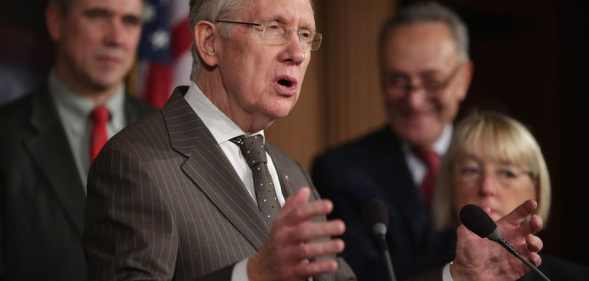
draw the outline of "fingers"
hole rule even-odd
[[[298,243],[308,241],[324,237],[334,236],[338,236],[344,233],[345,229],[345,224],[340,220],[332,220],[334,221],[320,222],[306,222],[295,227],[288,229],[284,231],[285,239],[283,240]]]
[[[526,238],[526,244],[528,251],[533,252],[538,252],[542,249],[543,245],[543,244],[542,240],[538,237],[533,235],[528,235]]]
[[[299,243],[298,246],[289,247],[284,249],[283,254],[286,258],[292,261],[309,260],[307,259],[311,258],[334,255],[343,251],[344,247],[344,242],[340,239],[329,240],[305,243]]]
[[[543,222],[541,217],[537,215],[533,215],[530,219],[528,226],[530,229],[530,233],[536,233],[543,229]]]
[[[333,209],[333,205],[331,201],[327,200],[318,200],[309,203],[305,203],[298,206],[289,210],[285,210],[279,214],[279,217],[282,222],[289,225],[293,225],[305,222],[314,218],[318,216],[324,216],[330,213]]]
[[[534,213],[537,207],[537,205],[536,201],[531,200],[527,200],[527,201],[523,203],[510,213],[499,221],[500,223],[503,222],[511,224],[519,224],[519,223],[530,215]]]
[[[535,265],[536,266],[540,266],[542,261],[542,260],[539,254],[537,253],[530,253],[528,256],[529,261]]]
[[[344,251],[344,242],[340,239],[331,239],[332,236],[339,236],[345,232],[345,224],[340,220],[327,221],[323,220],[316,220],[317,217],[323,217],[332,211],[333,203],[327,200],[317,200],[309,202],[311,190],[306,187],[301,189],[296,193],[288,198],[272,225],[270,238],[258,253],[252,258],[251,267],[252,276],[265,276],[272,280],[302,280],[315,275],[334,272],[337,268],[337,263],[333,256]]]
[[[528,234],[534,234],[538,232],[543,228],[543,224],[542,220],[539,216],[534,214],[536,210],[537,204],[535,201],[529,200],[519,206],[509,214],[499,220],[497,224],[504,238],[514,244],[522,243]]]
[[[333,210],[333,205],[331,201],[327,200],[317,200],[309,203],[310,189],[307,187],[303,187],[292,196],[287,199],[279,214],[279,219],[291,225],[306,221],[318,216],[325,216]]]
[[[307,260],[301,263],[296,267],[295,266],[294,275],[298,278],[306,278],[310,276],[316,276],[322,274],[328,273],[332,273],[336,271],[338,266],[336,261],[332,259],[327,260],[315,260],[311,262]]]
[[[281,211],[286,212],[288,212],[300,205],[306,203],[308,200],[311,192],[309,188],[308,187],[304,187],[300,189],[295,193],[295,194],[286,199],[284,206],[281,209]]]

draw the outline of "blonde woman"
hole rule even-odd
[[[508,214],[525,201],[534,200],[538,202],[537,214],[547,223],[551,198],[551,188],[549,174],[540,147],[530,132],[519,122],[503,114],[488,112],[475,112],[458,123],[448,151],[443,161],[433,202],[434,208],[434,224],[437,229],[445,229],[458,225],[457,210],[467,204],[480,205],[495,221]],[[588,280],[589,269],[552,257],[543,255],[541,269],[553,280]],[[521,280],[536,280],[537,276],[533,273],[529,273]]]

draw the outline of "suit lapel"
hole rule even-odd
[[[288,166],[283,162],[281,157],[279,157],[279,153],[272,145],[266,144],[266,150],[270,156],[275,167],[279,178],[279,182],[281,186],[281,190],[283,194],[285,200],[291,195],[295,193],[300,187],[293,184],[293,179],[291,179],[289,174],[286,168]]]
[[[404,219],[412,232],[412,236],[416,242],[421,240],[420,234],[424,233],[422,228],[429,224],[427,214],[418,189],[414,181],[405,158],[402,148],[401,140],[392,133],[388,127],[382,133],[381,141],[380,149],[374,150],[383,153],[387,151],[389,156],[385,157],[373,157],[379,159],[380,163],[376,163],[375,168],[380,170],[376,176],[381,186],[390,186],[391,178],[396,179],[395,185],[386,190],[387,196],[397,207],[395,211],[399,213]],[[398,174],[391,175],[391,171],[399,171]]]
[[[269,235],[269,230],[263,220],[257,207],[246,190],[238,176],[209,131],[182,96],[186,91],[187,87],[181,87],[176,89],[171,99],[163,109],[163,113],[173,149],[187,158],[181,167],[185,173],[206,195],[219,210],[256,249],[260,248]]]
[[[77,231],[81,234],[83,229],[83,214],[85,206],[85,196],[83,190],[83,184],[78,173],[68,141],[52,101],[48,92],[46,91],[33,96],[31,124],[37,129],[38,134],[26,141],[25,145],[31,153],[32,157],[48,180],[58,200],[61,204],[65,211],[66,215],[71,221]]]

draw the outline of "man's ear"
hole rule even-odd
[[[60,40],[62,36],[61,28],[64,23],[63,22],[65,17],[63,9],[57,6],[57,4],[53,4],[49,3],[47,7],[45,12],[46,18],[46,25],[50,36],[53,41],[56,42]]]
[[[206,21],[199,21],[194,28],[194,37],[195,47],[202,62],[206,65],[210,67],[216,66],[218,62],[218,55],[215,49],[215,44],[217,39],[218,34],[216,31],[216,27],[213,23]]]

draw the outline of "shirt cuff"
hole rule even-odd
[[[236,264],[233,268],[232,272],[231,281],[249,281],[249,279],[247,275],[247,263],[249,259],[249,258],[241,261]]]
[[[446,264],[443,269],[443,276],[442,274],[443,281],[453,281],[453,279],[451,275],[450,268],[450,267],[453,263],[454,262],[449,262],[451,263]]]

